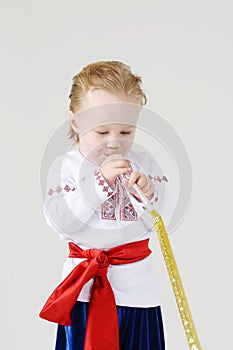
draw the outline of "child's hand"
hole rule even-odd
[[[142,173],[138,172],[132,172],[129,179],[124,178],[123,180],[122,178],[122,183],[125,188],[129,190],[129,192],[133,195],[140,201],[141,201],[139,196],[136,191],[132,186],[135,184],[136,184],[148,200],[149,200],[153,197],[154,191],[154,185],[150,178]]]
[[[126,173],[130,171],[131,169],[129,168],[130,164],[130,161],[126,159],[120,154],[115,154],[105,158],[105,159],[101,166],[100,171],[102,175],[108,183],[110,186],[114,183],[115,179],[118,175]]]

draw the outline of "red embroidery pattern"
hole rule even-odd
[[[113,192],[111,188],[107,183],[105,179],[103,177],[99,170],[96,170],[94,174],[94,175],[97,181],[98,179],[99,181],[99,185],[103,186],[102,190],[103,192],[107,192],[107,196],[109,197],[113,195]]]
[[[101,206],[101,209],[102,219],[109,220],[116,220],[115,210],[116,204],[116,192],[112,197],[108,198]]]
[[[155,191],[157,195],[156,198],[154,193],[153,197],[149,200],[152,205],[153,203],[158,201],[158,192],[156,189]],[[153,200],[153,198],[154,198],[154,199]]]
[[[50,188],[49,192],[47,194],[51,196],[52,194],[56,192],[59,193],[63,190],[62,189],[60,186],[57,186],[56,190],[54,190]],[[75,189],[75,187],[74,187],[71,189],[67,184],[63,189],[67,192],[72,191],[76,190]]]
[[[156,189],[157,196],[155,197],[154,198],[155,194],[153,196],[149,201],[152,206],[155,202],[159,201],[158,200],[158,192]],[[143,209],[146,209],[145,205],[144,207],[143,205]]]
[[[119,185],[120,184],[115,181],[115,185],[116,191],[112,197],[107,199],[101,206],[101,218],[107,220],[116,220],[116,212],[115,210],[119,201],[120,192]],[[138,219],[138,215],[133,206],[123,186],[121,186],[122,190],[122,196],[120,206],[120,220],[125,221],[135,221]]]
[[[126,192],[124,188],[123,191],[123,195],[120,211],[120,217],[122,221],[135,221],[138,219],[138,215],[133,206],[131,202],[129,197]]]
[[[168,180],[166,176],[164,176],[161,178],[158,176],[154,176],[148,175],[150,179],[154,179],[155,181],[159,181],[161,183],[163,181],[168,182]]]

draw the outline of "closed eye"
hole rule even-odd
[[[122,131],[121,134],[123,135],[127,135],[132,133],[130,132],[126,132]],[[103,135],[109,133],[107,132],[101,132],[97,131],[97,133]]]

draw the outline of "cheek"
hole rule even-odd
[[[129,153],[127,152],[131,149],[133,141],[133,140],[126,139],[128,140],[124,140],[121,144],[121,147],[120,147],[124,152],[125,153]]]
[[[86,149],[88,151],[92,150],[97,144],[98,143],[94,134],[90,133],[88,133],[84,134],[84,135],[80,137],[80,142],[82,145],[83,149]]]
[[[124,145],[125,143],[125,147],[129,148],[130,147],[131,147],[133,142],[134,142],[135,135],[134,135],[127,137],[123,142]]]
[[[100,136],[93,134],[95,135],[91,135],[88,139],[88,145],[89,151],[93,150],[91,151],[98,153],[102,151],[102,150],[106,148],[107,140],[103,139],[105,138],[99,137]]]

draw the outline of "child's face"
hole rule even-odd
[[[116,123],[109,118],[110,123],[101,123],[90,129],[86,132],[79,134],[81,152],[96,163],[101,164],[107,156],[114,154],[120,154],[124,156],[127,154],[130,149],[135,136],[136,128],[135,122],[134,124],[118,123]],[[114,95],[104,90],[92,90],[94,91],[89,91],[81,106],[80,111],[88,109],[92,107],[107,104],[113,104],[117,102],[127,103],[140,105],[139,99],[134,97]]]

